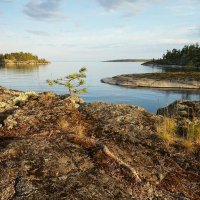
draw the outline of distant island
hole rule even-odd
[[[18,52],[15,53],[4,54],[0,54],[0,65],[10,65],[27,64],[31,65],[35,64],[33,65],[42,64],[47,64],[50,62],[43,58],[37,58],[39,57],[30,53]]]
[[[148,61],[142,64],[145,65],[151,66],[158,65],[163,65],[161,66],[168,65],[174,65],[192,67],[200,67],[200,47],[198,43],[197,44],[187,45],[186,45],[180,50],[174,49],[170,51],[169,49],[166,54],[165,53],[161,59],[155,59]]]
[[[102,61],[105,62],[146,62],[150,60],[148,59],[119,59],[117,60],[112,60]]]

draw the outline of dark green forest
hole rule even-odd
[[[39,57],[30,53],[18,52],[15,53],[4,54],[0,54],[0,61],[1,63],[12,62],[27,62],[31,61],[29,62],[42,63],[48,63],[48,61],[43,58],[42,59],[38,58]]]
[[[154,59],[151,61],[144,63],[145,64],[150,64],[169,65],[174,65],[187,66],[196,67],[200,67],[200,47],[198,43],[197,44],[185,45],[181,50],[173,49],[170,51],[171,50],[167,50],[166,54],[163,55],[162,59]]]

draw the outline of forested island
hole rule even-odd
[[[116,60],[112,60],[102,61],[105,62],[146,62],[150,60],[146,59],[118,59]]]
[[[167,53],[163,55],[164,56],[160,59],[154,59],[150,61],[143,63],[143,65],[175,65],[191,67],[200,67],[200,47],[198,43],[195,44],[187,45],[186,45],[180,50],[175,49],[175,48],[170,51],[171,50],[167,50]]]
[[[17,53],[1,54],[0,55],[0,64],[3,65],[21,64],[47,64],[50,62],[43,58],[38,58],[38,56],[31,54],[33,53],[19,52],[15,52]]]

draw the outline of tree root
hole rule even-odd
[[[104,168],[105,170],[109,170],[110,173],[116,177],[122,178],[129,183],[137,183],[141,182],[141,180],[135,169],[126,163],[116,156],[110,151],[106,145],[102,144],[102,143],[88,137],[75,135],[76,134],[69,134],[67,138],[68,138],[68,142],[69,141],[82,146],[88,150],[90,151],[91,156],[96,162],[98,164]]]

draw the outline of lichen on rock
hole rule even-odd
[[[31,97],[36,97],[37,95],[38,94],[32,91],[23,92],[10,90],[6,89],[7,88],[0,87],[0,126],[2,126],[2,123],[10,129],[12,129],[17,123],[13,118],[11,115],[14,114],[15,110],[21,106],[19,105],[25,102]]]
[[[30,97],[24,103],[15,105],[15,110],[7,116],[8,125],[0,127],[0,199],[15,199],[19,200],[26,199],[67,199],[72,200],[77,199],[98,199],[103,200],[118,199],[122,200],[139,199],[190,199],[197,200],[200,193],[199,187],[200,171],[199,150],[191,153],[183,152],[181,148],[177,144],[172,146],[166,145],[157,135],[156,126],[162,117],[149,113],[140,107],[122,104],[117,105],[99,102],[89,103],[85,103],[79,98],[70,98],[49,93],[41,93],[36,97]],[[9,92],[1,90],[0,98],[2,102],[7,102],[9,98]],[[8,130],[8,126],[13,124],[12,128]],[[13,94],[17,97],[19,94]]]

